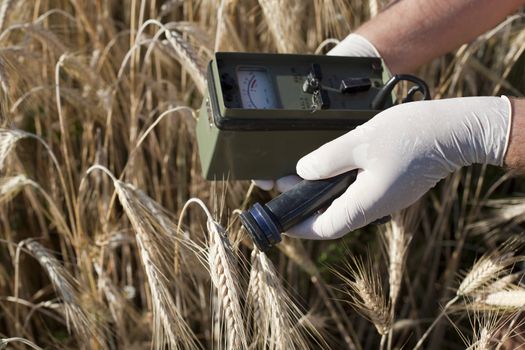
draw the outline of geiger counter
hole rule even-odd
[[[346,57],[311,55],[245,53],[216,53],[208,67],[207,78],[208,90],[204,97],[197,124],[197,138],[203,174],[207,180],[274,179],[295,173],[295,165],[300,158],[313,150],[364,123],[378,113],[393,104],[393,89],[399,81],[407,80],[413,83],[404,101],[411,101],[416,93],[420,92],[426,100],[430,98],[428,87],[422,80],[410,75],[397,75],[390,77],[381,59],[373,57]],[[304,180],[288,192],[282,194],[265,205],[257,203],[240,216],[244,226],[259,249],[265,251],[280,241],[280,233],[305,219],[340,195],[355,180],[356,171],[325,180],[313,181]]]

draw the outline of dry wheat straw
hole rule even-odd
[[[294,333],[291,324],[289,324],[290,318],[287,306],[284,302],[286,294],[272,264],[264,254],[260,253],[259,256],[261,264],[261,268],[265,273],[266,277],[264,282],[266,283],[265,287],[266,304],[270,310],[270,318],[268,322],[270,326],[269,339],[270,343],[268,348],[272,349],[294,349],[294,343],[293,339]]]
[[[388,259],[389,298],[391,317],[390,323],[393,324],[395,321],[395,312],[404,272],[407,255],[408,246],[412,237],[412,233],[415,229],[418,206],[415,206],[400,213],[395,213],[387,226],[386,232],[382,235],[382,239]],[[393,329],[388,333],[388,348],[392,348],[393,334]]]
[[[160,10],[159,17],[163,17],[169,14],[173,13],[174,10],[178,7],[184,4],[184,0],[165,0],[160,7]]]
[[[30,253],[40,264],[47,274],[54,288],[61,298],[63,303],[67,325],[72,327],[75,333],[80,337],[84,344],[89,347],[93,340],[105,344],[104,333],[95,319],[94,310],[85,310],[82,306],[79,283],[58,260],[46,249],[39,243],[35,241],[30,241],[24,244]]]
[[[45,350],[38,346],[34,343],[29,340],[19,337],[12,337],[10,338],[1,338],[0,341],[0,349],[7,349],[7,348],[10,343],[14,343],[19,342],[26,345],[33,349],[40,350]]]
[[[5,96],[8,96],[10,87],[9,77],[6,68],[6,63],[4,59],[5,58],[0,57],[0,86],[4,92]],[[4,98],[3,103],[7,103],[8,99]]]
[[[156,348],[167,347],[171,349],[194,349],[200,347],[192,331],[184,319],[174,300],[169,286],[170,282],[165,275],[167,261],[163,253],[166,248],[161,242],[169,242],[169,236],[161,237],[155,228],[159,226],[154,217],[147,209],[147,205],[144,201],[146,196],[131,185],[116,179],[106,168],[99,166],[94,166],[87,170],[88,174],[95,169],[102,170],[112,178],[120,202],[136,233],[136,239],[142,261],[146,274],[153,304],[153,343]]]
[[[120,201],[134,229],[137,234],[136,239],[148,280],[153,304],[154,328],[153,326],[154,338],[154,343],[156,347],[160,348],[166,345],[171,349],[195,349],[198,345],[192,331],[183,318],[180,310],[178,309],[168,286],[170,282],[163,273],[164,269],[160,266],[162,263],[159,259],[159,253],[164,247],[155,244],[153,236],[156,234],[155,229],[147,219],[144,214],[143,205],[140,200],[140,196],[136,194],[136,189],[130,185],[117,180],[114,183]]]
[[[310,275],[311,280],[318,292],[321,299],[328,310],[331,318],[336,324],[338,331],[342,334],[344,341],[348,348],[352,350],[361,349],[359,342],[357,342],[358,337],[352,323],[340,303],[336,302],[336,296],[332,290],[323,279],[318,268],[300,242],[294,241],[283,235],[283,240],[277,247],[284,252],[286,256],[296,263],[299,267]]]
[[[267,24],[274,39],[276,45],[279,52],[284,53],[304,52],[304,43],[302,40],[301,36],[295,35],[290,37],[289,33],[295,31],[299,24],[303,14],[302,11],[304,4],[303,2],[289,2],[282,0],[259,0],[259,4],[263,11]]]
[[[15,197],[25,186],[29,186],[37,190],[45,199],[49,207],[49,213],[57,228],[61,234],[70,239],[73,237],[71,232],[60,209],[51,197],[39,184],[28,178],[22,174],[14,176],[0,178],[0,203],[9,201]]]
[[[94,269],[98,277],[97,281],[97,285],[98,289],[102,291],[108,303],[109,308],[112,316],[115,322],[120,325],[123,324],[123,318],[124,312],[129,309],[126,306],[126,300],[114,285],[110,278],[106,274],[103,269],[98,263],[94,262]]]
[[[378,0],[369,0],[369,7],[370,17],[372,18],[378,15],[379,7]]]
[[[461,330],[457,329],[460,335],[466,345],[468,350],[496,349],[496,344],[500,343],[499,339],[501,335],[502,328],[509,324],[510,319],[506,314],[499,311],[483,311],[479,312],[475,311],[473,317],[469,318],[473,332],[472,339],[469,339],[462,334]]]
[[[15,3],[17,1],[13,0],[4,0],[1,5],[0,8],[0,32],[4,31],[6,21],[8,17],[9,13],[9,12]]]

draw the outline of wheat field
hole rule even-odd
[[[205,65],[215,51],[324,53],[352,30],[388,5],[386,1],[372,0],[93,0],[2,0],[0,12],[0,349],[515,349],[524,343],[522,310],[525,305],[523,230],[525,219],[524,187],[516,173],[478,165],[451,175],[415,205],[395,215],[388,224],[359,230],[338,241],[316,242],[287,239],[267,256],[255,249],[239,225],[238,213],[254,201],[267,201],[276,193],[266,193],[245,182],[207,182],[201,178],[194,128],[205,85]],[[418,73],[432,88],[434,99],[457,96],[510,94],[522,97],[525,91],[525,23],[523,10],[473,42],[421,68]]]

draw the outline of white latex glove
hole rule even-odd
[[[332,177],[354,169],[360,169],[356,181],[322,213],[292,228],[287,234],[298,237],[313,239],[334,239],[412,204],[443,178],[462,167],[476,163],[502,165],[508,141],[511,113],[510,101],[505,97],[468,97],[441,100],[412,102],[392,107],[380,113],[369,121],[302,158],[297,165],[297,173],[305,179],[314,180]]]
[[[343,40],[327,53],[327,55],[338,56],[370,57],[381,57],[376,49],[367,39],[360,35],[356,34],[350,34]],[[256,186],[264,190],[268,191],[274,188],[281,193],[286,191],[302,180],[299,176],[291,175],[279,179],[275,181],[271,180],[253,180]]]

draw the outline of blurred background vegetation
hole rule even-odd
[[[469,270],[478,257],[497,248],[502,241],[520,237],[525,219],[523,185],[515,173],[478,166],[451,175],[413,207],[395,215],[390,224],[362,229],[334,242],[311,242],[288,239],[267,259],[253,249],[239,226],[237,211],[254,201],[266,201],[276,194],[256,190],[246,182],[209,183],[201,179],[194,133],[196,113],[200,106],[205,81],[204,68],[214,51],[325,53],[342,38],[389,4],[380,0],[221,0],[3,0],[0,5],[0,176],[0,331],[3,344],[15,349],[35,348],[62,349],[231,348],[284,349],[293,347],[368,349],[383,346],[396,349],[413,347],[436,319],[423,348],[452,349],[481,346],[479,340],[490,335],[489,347],[514,348],[509,339],[519,339],[521,318],[515,308],[492,308],[475,304],[483,294],[459,300],[440,316],[442,307],[458,293],[461,272]],[[427,65],[417,72],[432,88],[434,98],[477,95],[524,95],[525,25],[523,9],[490,32]],[[364,256],[364,269],[374,268],[373,276],[389,309],[386,337],[377,334],[377,321],[350,290],[360,276],[347,267],[355,256]],[[256,262],[270,286],[266,297],[277,302],[266,317],[278,327],[260,323],[256,299],[251,299]],[[498,253],[519,256],[491,277],[512,276],[500,290],[521,291],[520,244],[513,244],[511,250]],[[224,288],[214,279],[216,255],[238,283]],[[221,232],[194,202],[183,212],[184,205],[191,198],[200,198],[227,233]],[[227,312],[233,290],[238,298],[236,315]],[[389,237],[402,238],[395,261]]]

